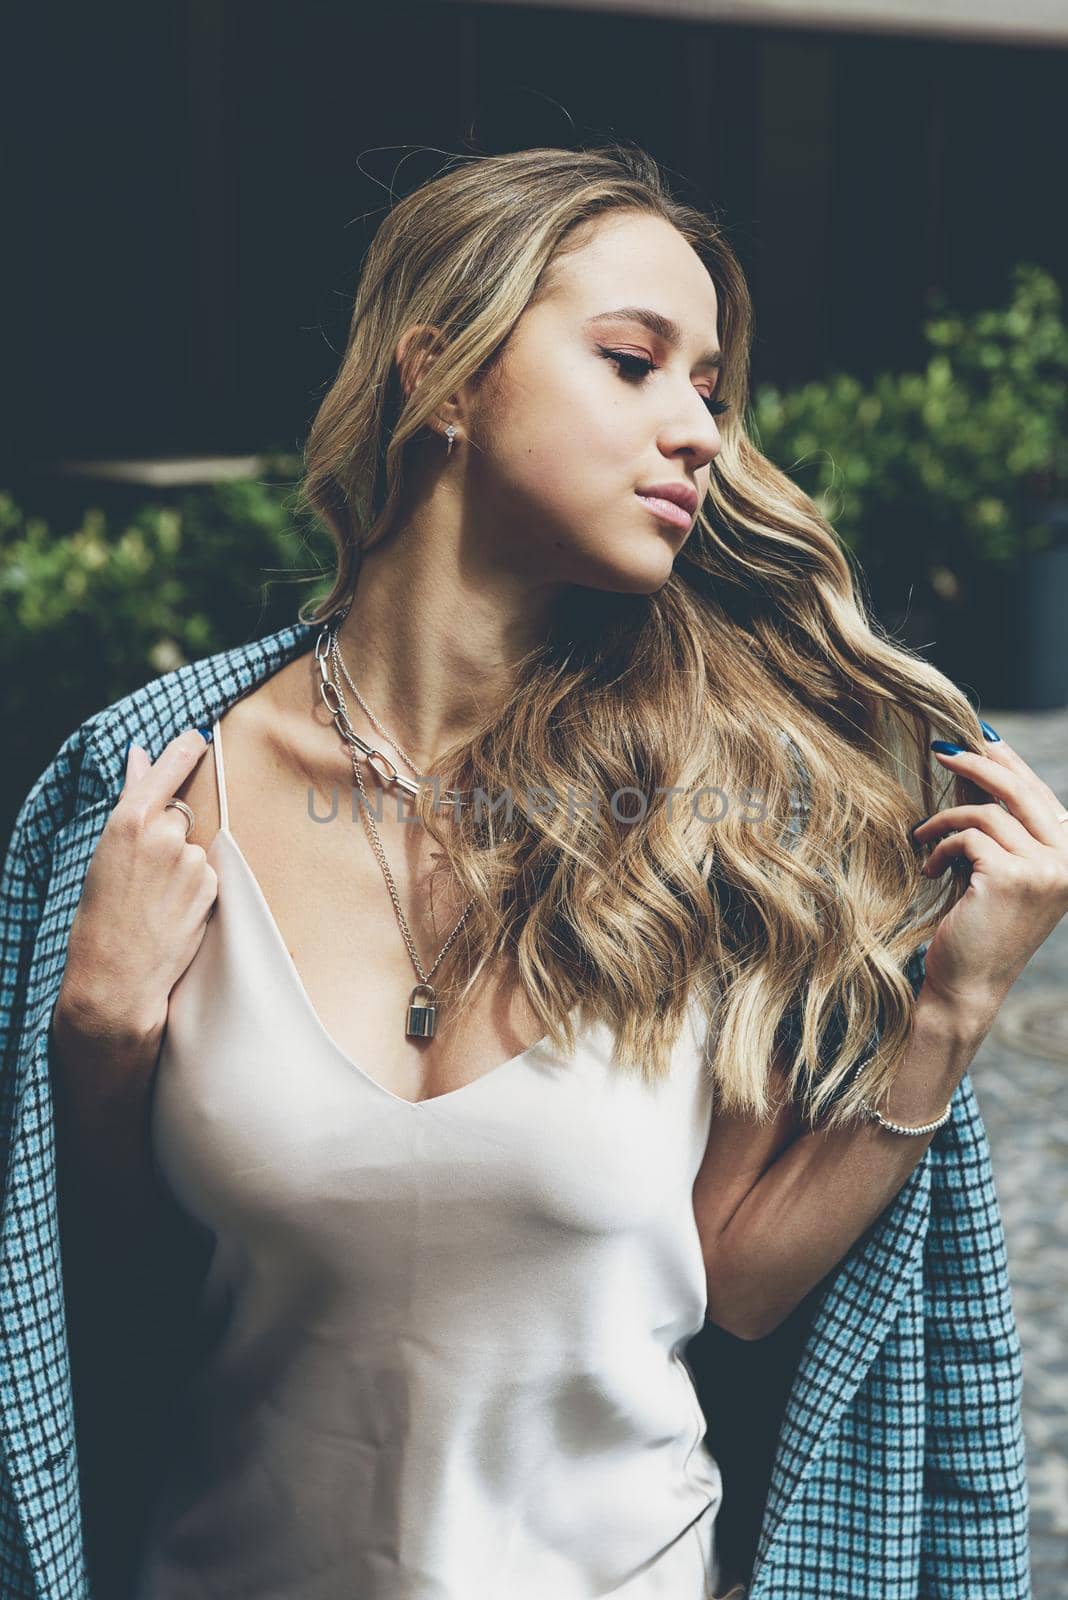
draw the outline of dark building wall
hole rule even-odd
[[[1065,144],[1067,53],[1047,48],[779,31],[548,9],[427,3],[372,9],[318,0],[157,0],[149,7],[126,0],[101,7],[25,7],[9,51],[4,111],[8,132],[3,455],[11,462],[76,454],[164,453],[296,446],[338,361],[360,256],[391,197],[434,173],[445,155],[622,136],[647,145],[695,200],[719,210],[749,271],[757,309],[754,376],[790,384],[836,367],[864,373],[918,361],[926,291],[940,286],[965,308],[1002,299],[1012,262],[1031,259],[1068,278],[1068,223],[1052,192]]]

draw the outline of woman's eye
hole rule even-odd
[[[611,350],[599,347],[606,358],[615,362],[621,376],[631,378],[644,379],[654,368],[654,364],[650,360],[625,352]]]
[[[599,346],[600,353],[606,358],[614,362],[621,376],[629,380],[643,381],[655,369],[654,363],[647,359],[627,352],[607,349]],[[717,399],[712,396],[701,396],[711,415],[721,415],[729,409],[728,403]]]

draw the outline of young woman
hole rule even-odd
[[[985,1134],[965,1072],[1011,984],[1068,907],[1068,812],[935,668],[890,642],[867,617],[834,530],[745,434],[750,307],[739,265],[717,226],[673,198],[641,152],[612,148],[465,159],[394,207],[369,248],[342,367],[310,430],[304,491],[337,540],[335,581],[301,624],[157,679],[78,729],[27,798],[8,855],[4,1006],[11,1082],[4,1230],[4,1594],[83,1595],[86,1557],[99,1595],[388,1600],[705,1597],[1022,1596],[1028,1592],[1018,1349]],[[683,1351],[707,1321],[745,1344],[766,1339],[818,1290],[822,1297],[786,1413],[756,1561],[738,1572],[725,1557],[732,1509]],[[130,1420],[176,1329],[189,1351],[133,1454]],[[107,1540],[134,1506],[137,1541],[124,1588],[104,1577]],[[51,1085],[57,1118],[62,1276],[55,1223]]]

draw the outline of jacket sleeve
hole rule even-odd
[[[47,1560],[56,1596],[82,1594],[84,1583],[71,1438],[72,1412],[62,1347],[48,1347],[57,1362],[53,1389],[44,1401],[25,1369],[23,1330],[32,1326],[31,1339],[46,1341],[57,1325],[61,1289],[48,1264],[55,1258],[41,1220],[46,1211],[47,1190],[38,1186],[40,1172],[48,1173],[48,1134],[27,1083],[46,1046],[45,1031],[32,1013],[51,971],[42,973],[38,952],[41,921],[51,876],[53,839],[73,815],[78,794],[84,730],[71,734],[29,792],[17,815],[0,870],[0,1190],[0,1317],[6,1335],[0,1369],[3,1422],[0,1456],[0,1589],[6,1600],[39,1595],[39,1563]],[[15,1473],[26,1471],[26,1462],[12,1457],[10,1430],[13,1418],[23,1420],[23,1436],[34,1441],[37,1449],[30,1494],[42,1495],[42,1518],[31,1553],[16,1490]],[[19,1330],[18,1353],[12,1356],[6,1337],[12,1328]],[[32,1273],[33,1300],[27,1301],[27,1273]]]
[[[1028,1495],[1022,1415],[1022,1353],[1014,1315],[1003,1228],[986,1133],[970,1077],[966,1074],[954,1096],[954,1116],[934,1137],[931,1147],[931,1214],[924,1255],[925,1359],[925,1484],[921,1546],[921,1594],[928,1600],[971,1600],[972,1595],[997,1596],[999,1600],[1031,1600],[1028,1546]]]
[[[41,1063],[48,1063],[51,1004],[66,962],[68,918],[79,897],[92,843],[88,832],[64,858],[58,847],[63,830],[113,800],[84,741],[85,724],[38,779],[19,813],[2,869],[3,988],[0,994],[4,1072],[4,1179],[0,1261],[0,1313],[19,1331],[21,1351],[32,1354],[33,1370],[0,1367],[3,1426],[0,1430],[0,1598],[27,1600],[37,1594],[18,1506],[2,1467],[9,1453],[11,1417],[23,1419],[23,1433],[75,1433],[77,1451],[68,1471],[69,1501],[49,1508],[51,1536],[35,1527],[36,1561],[48,1560],[56,1598],[84,1594],[85,1575],[94,1597],[130,1594],[141,1535],[159,1484],[171,1417],[195,1353],[196,1296],[207,1269],[208,1243],[169,1208],[147,1238],[119,1252],[78,1209],[76,1192],[64,1186],[63,1148],[47,1097],[40,1093]],[[26,1262],[32,1262],[34,1292],[32,1320],[26,1314]]]

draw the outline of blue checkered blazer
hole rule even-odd
[[[747,1600],[1026,1600],[1030,1596],[1027,1489],[1021,1419],[1022,1363],[987,1138],[968,1075],[954,1094],[953,1113],[893,1201],[811,1296],[804,1338],[789,1381],[759,1515]],[[0,1592],[5,1600],[71,1600],[89,1596],[56,1194],[55,1145],[48,1055],[49,1019],[62,977],[69,931],[91,854],[122,787],[127,740],[134,739],[155,756],[176,733],[208,722],[314,642],[314,626],[295,625],[165,674],[88,719],[65,741],[22,805],[3,866],[1,1019],[3,1181],[0,1257]],[[724,1516],[735,1511],[727,1478]]]

